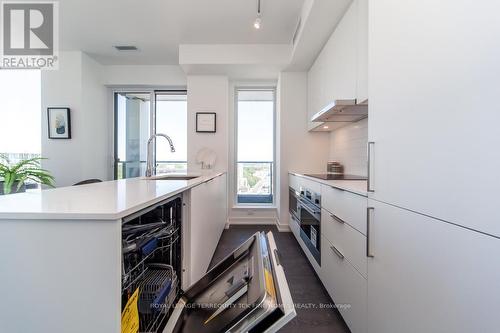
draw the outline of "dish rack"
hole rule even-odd
[[[142,213],[125,219],[122,226],[122,309],[134,292],[139,289],[138,307],[139,313],[139,333],[160,332],[168,317],[173,310],[173,305],[179,295],[181,266],[181,222],[182,200],[178,199],[161,204]]]
[[[157,332],[164,320],[171,311],[175,302],[178,289],[178,279],[172,266],[164,264],[149,264],[148,267],[149,268],[139,289],[139,297],[138,308],[139,314],[140,332]]]

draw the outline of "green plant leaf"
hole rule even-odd
[[[4,176],[4,192],[5,194],[9,194],[11,191],[12,186],[13,182],[13,177],[11,172],[7,172]]]
[[[1,158],[8,163],[0,163],[0,178],[4,178],[4,193],[7,194],[11,193],[12,187],[14,183],[18,182],[16,191],[21,188],[26,180],[30,180],[34,182],[52,187],[54,187],[54,178],[48,170],[42,169],[40,161],[46,158],[37,157],[24,160],[21,161],[12,166],[9,166],[9,160],[4,156]]]

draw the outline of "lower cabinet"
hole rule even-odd
[[[324,285],[350,329],[352,333],[367,333],[366,323],[367,303],[367,281],[342,254],[337,251],[326,237],[321,235],[322,271],[321,279]]]
[[[192,284],[205,275],[227,221],[227,198],[226,175],[224,174],[190,189],[190,221],[188,235],[190,246],[189,245],[190,252],[187,256],[189,261],[188,285]]]
[[[369,199],[369,206],[374,208],[370,213],[369,241],[372,258],[368,258],[368,317],[367,326],[370,333],[383,333],[460,332],[498,332],[500,325],[500,239],[485,235]]]

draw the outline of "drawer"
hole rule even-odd
[[[321,185],[321,193],[322,197],[321,199],[322,207],[324,208],[365,235],[366,235],[366,211],[368,203],[368,199],[366,197],[325,185]]]
[[[298,178],[298,182],[300,187],[304,187],[308,189],[313,192],[321,193],[321,184],[315,181],[301,177],[296,177]]]
[[[299,179],[298,177],[292,174],[289,174],[289,187],[293,188],[294,190],[298,191],[300,190]]]
[[[366,325],[367,321],[367,281],[346,259],[342,259],[331,250],[329,241],[322,235],[322,282],[335,303],[352,333],[367,333]]]
[[[329,212],[322,208],[321,217],[321,231],[324,235],[346,258],[366,279],[367,273],[366,240],[366,236],[346,223],[343,223],[339,220],[333,217]]]

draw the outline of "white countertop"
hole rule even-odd
[[[0,196],[0,219],[75,219],[98,220],[116,220],[183,192],[200,184],[223,174],[223,172],[216,172],[188,180],[148,180],[141,178],[133,178],[78,186],[64,187],[44,190],[30,191],[25,193],[13,194]]]
[[[364,196],[368,196],[367,187],[367,180],[325,180],[307,176],[303,173],[295,172],[288,172],[291,174],[301,177],[323,184],[350,192],[360,195]]]

